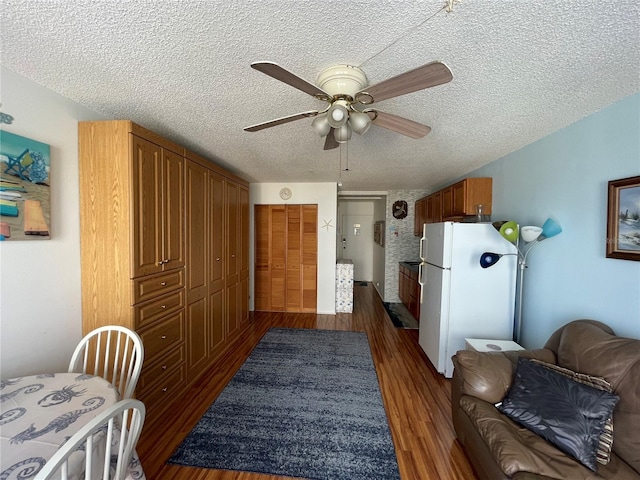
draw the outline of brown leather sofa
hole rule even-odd
[[[452,410],[454,427],[459,440],[481,480],[511,479],[516,480],[550,479],[575,480],[597,479],[640,480],[640,340],[617,337],[608,326],[594,320],[576,320],[557,330],[549,339],[543,349],[512,352],[489,352],[459,351],[453,358],[455,368],[452,383]],[[610,463],[598,466],[596,472],[590,470],[540,437],[506,417],[493,405],[502,400],[508,391],[516,369],[518,356],[533,358],[578,372],[605,378],[613,388],[613,393],[620,397],[613,412],[613,444]]]

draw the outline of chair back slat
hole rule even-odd
[[[102,479],[117,480],[124,480],[143,426],[146,412],[143,402],[133,399],[125,399],[105,410],[91,420],[73,435],[67,441],[46,463],[36,477],[43,480],[68,479],[70,473],[75,477],[80,477],[83,472],[69,472],[69,460],[72,455],[84,450],[84,459],[82,463],[84,467],[84,478],[90,479],[99,465],[101,473],[96,472]],[[105,458],[94,458],[93,452],[97,442],[104,442]],[[117,458],[112,464],[112,445],[117,434],[119,442],[117,450]],[[75,469],[77,462],[72,462]]]
[[[73,354],[69,366],[69,372],[79,372],[100,376],[114,385],[118,390],[122,399],[132,397],[134,393],[140,374],[144,357],[144,349],[140,337],[134,332],[124,327],[118,326],[105,326],[94,330],[88,334],[81,340]],[[88,366],[93,363],[93,370]],[[82,366],[78,365],[82,359]]]

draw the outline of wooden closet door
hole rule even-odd
[[[287,224],[286,213],[286,209],[284,205],[270,205],[270,256],[271,298],[271,311],[286,311],[286,261],[287,257],[286,242],[286,228]]]
[[[185,175],[184,171],[185,165],[184,157],[167,150],[163,149],[163,250],[163,269],[167,270],[184,267],[185,263],[184,229],[185,219]]]
[[[301,205],[288,205],[286,208],[286,305],[286,311],[296,312],[301,310],[302,305],[301,298],[301,262],[302,230]]]
[[[225,248],[225,206],[224,202],[226,183],[224,177],[210,171],[208,178],[209,186],[208,209],[209,215],[208,224],[209,228],[208,261],[208,288],[209,354],[210,358],[216,357],[224,348],[226,336],[225,317],[225,276],[224,272]]]
[[[139,137],[132,136],[132,149],[133,153],[132,178],[134,204],[133,221],[133,251],[131,273],[132,278],[145,275],[162,272],[163,266],[162,211],[162,151],[161,147]]]
[[[317,250],[318,246],[317,239],[317,205],[303,205],[301,209],[302,213],[301,252],[301,311],[306,312],[316,312],[317,308]]]
[[[255,310],[262,311],[315,312],[317,307],[317,205],[256,205],[254,209],[255,230]]]
[[[254,205],[255,242],[254,275],[255,276],[254,295],[255,299],[254,304],[255,311],[271,311],[271,290],[270,286],[271,282],[270,257],[270,209],[269,205]]]
[[[186,280],[187,305],[186,316],[187,361],[188,381],[192,380],[200,374],[208,364],[208,347],[207,294],[207,271],[208,214],[207,201],[208,173],[207,169],[194,162],[187,161],[186,168],[186,241],[187,245],[186,254],[187,259]]]

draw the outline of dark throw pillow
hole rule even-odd
[[[611,385],[607,380],[603,378],[575,372],[569,369],[535,359],[530,359],[534,362],[556,371],[559,373],[569,377],[576,381],[593,387],[602,390],[612,393],[613,389]],[[613,442],[613,420],[611,415],[606,421],[602,432],[599,437],[599,441],[596,454],[598,463],[606,466],[610,461]]]
[[[565,453],[572,456],[592,471],[596,471],[597,461],[596,454],[600,435],[603,430],[606,420],[610,417],[619,397],[609,392],[588,386],[520,356],[514,380],[506,396],[498,406],[499,410],[510,418],[556,446]]]

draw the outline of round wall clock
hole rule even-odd
[[[399,200],[395,202],[394,201],[392,213],[394,217],[398,219],[403,219],[407,216],[408,210],[407,202],[403,200]]]
[[[279,193],[280,197],[284,200],[289,200],[292,196],[292,192],[290,188],[285,187],[281,189]]]

